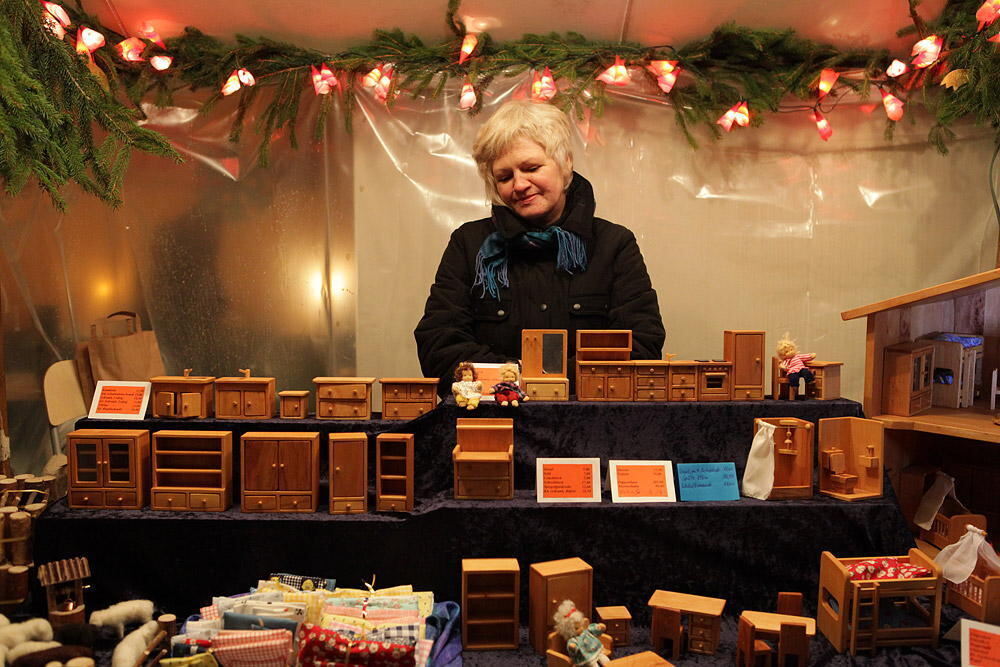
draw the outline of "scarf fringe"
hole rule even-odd
[[[475,271],[476,275],[472,288],[481,287],[480,298],[485,298],[487,292],[493,299],[499,299],[500,287],[509,287],[508,268],[509,245],[500,232],[494,232],[485,239],[477,254]],[[526,235],[532,240],[549,241],[553,236],[557,244],[556,269],[572,274],[587,271],[587,259],[585,245],[581,237],[560,227],[551,227],[543,232],[531,232]]]

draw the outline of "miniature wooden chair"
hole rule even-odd
[[[802,593],[796,592],[779,592],[777,600],[777,613],[787,615],[802,616],[803,606],[803,597]]]
[[[778,667],[807,667],[809,659],[809,640],[806,633],[806,625],[802,623],[781,623],[778,644]]]
[[[566,653],[566,640],[557,632],[554,631],[549,633],[547,638],[546,667],[574,667],[573,662]],[[613,648],[613,640],[609,634],[602,634],[600,637],[601,641],[604,646],[603,652],[606,656],[610,656]]]
[[[681,614],[679,610],[666,608],[661,610],[661,617],[664,619],[663,630],[658,639],[662,639],[665,646],[669,653],[671,659],[677,660],[685,649],[685,630],[682,624]],[[655,650],[660,646],[654,646]]]
[[[770,666],[773,651],[767,642],[756,639],[756,627],[750,620],[741,615],[738,622],[738,631],[736,663],[738,667],[766,667]]]
[[[777,379],[778,389],[777,395],[773,398],[776,400],[796,400],[798,391],[798,385],[792,386],[787,377],[780,377]]]

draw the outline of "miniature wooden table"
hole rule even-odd
[[[646,651],[639,653],[610,660],[609,667],[673,667],[673,664],[652,651]]]
[[[656,590],[647,603],[652,609],[652,621],[649,640],[655,649],[659,645],[661,640],[666,638],[666,634],[663,630],[663,610],[672,609],[689,616],[689,643],[688,650],[692,653],[711,655],[715,653],[719,641],[721,616],[726,603],[724,599],[714,598],[660,590]]]
[[[806,624],[806,636],[811,637],[815,635],[815,619],[808,617],[747,610],[741,614],[755,626],[755,633],[763,639],[778,640],[781,624],[786,623]]]

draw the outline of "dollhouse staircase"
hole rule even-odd
[[[874,652],[876,644],[876,633],[878,625],[879,614],[878,583],[873,581],[858,583],[852,605],[852,621],[850,644],[850,655],[856,655],[858,650]]]

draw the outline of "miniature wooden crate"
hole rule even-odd
[[[488,418],[474,419],[458,418],[456,424],[456,445],[453,450],[454,484],[454,495],[456,499],[513,499],[513,418]]]
[[[606,633],[613,638],[615,647],[630,645],[630,627],[631,615],[626,606],[606,606],[604,607],[596,607],[595,611],[599,620],[606,625]]]
[[[241,454],[242,480],[241,507],[243,512],[314,512],[318,509],[319,483],[319,432],[247,432],[241,438]]]
[[[337,419],[366,420],[371,418],[371,394],[375,377],[317,377],[312,379],[316,386],[316,417],[320,419]]]
[[[367,511],[368,472],[368,439],[366,433],[330,433],[329,438],[329,513],[334,514],[363,513]]]
[[[288,419],[301,419],[306,417],[308,412],[309,396],[310,392],[307,390],[286,390],[278,392],[279,400],[279,413],[281,418]]]
[[[147,502],[150,483],[149,477],[150,439],[148,430],[102,429],[79,429],[67,434],[68,476],[67,505],[72,508],[113,509],[141,509]]]
[[[795,498],[811,498],[813,494],[812,477],[814,454],[813,423],[795,418],[759,418],[754,421],[754,434],[762,421],[776,426],[773,437],[774,441],[774,482],[768,500],[775,500]]]
[[[764,396],[765,374],[764,358],[765,332],[758,330],[725,330],[724,335],[724,351],[723,358],[733,363],[732,372],[733,400],[762,400]]]
[[[155,418],[211,418],[214,414],[214,383],[216,378],[212,376],[189,376],[191,369],[185,369],[183,376],[159,376],[151,377],[152,413]]]
[[[851,417],[819,419],[819,492],[841,500],[850,501],[883,496],[884,448],[884,425],[878,421]]]
[[[192,511],[222,511],[230,507],[232,491],[232,433],[228,431],[183,431],[163,430],[153,433],[153,479],[151,508],[157,510]]]
[[[377,436],[376,441],[376,510],[381,511],[393,511],[397,512],[412,511],[414,506],[414,434],[385,433]]]
[[[383,378],[380,380],[382,391],[382,419],[410,420],[423,415],[434,409],[437,403],[437,395],[438,379],[432,378]]]
[[[668,401],[669,362],[664,360],[634,360],[634,393],[633,397],[635,401]]]
[[[517,649],[520,642],[520,619],[519,615],[520,571],[517,558],[475,558],[462,560],[462,640],[464,650],[486,650]]]
[[[699,363],[691,360],[670,360],[669,365],[669,374],[668,379],[669,393],[668,397],[670,401],[692,402],[697,400],[697,380]]]
[[[697,370],[697,401],[726,401],[732,399],[732,362],[720,361],[712,361],[710,362],[699,362]]]
[[[242,377],[223,377],[215,379],[215,407],[217,419],[269,419],[274,416],[275,406],[275,377],[250,377],[249,373]]]
[[[592,610],[593,568],[580,558],[574,558],[531,564],[529,572],[529,641],[536,652],[543,655],[547,652],[547,637],[553,626],[552,618],[562,600],[569,599],[575,603],[576,609],[589,618]]]

